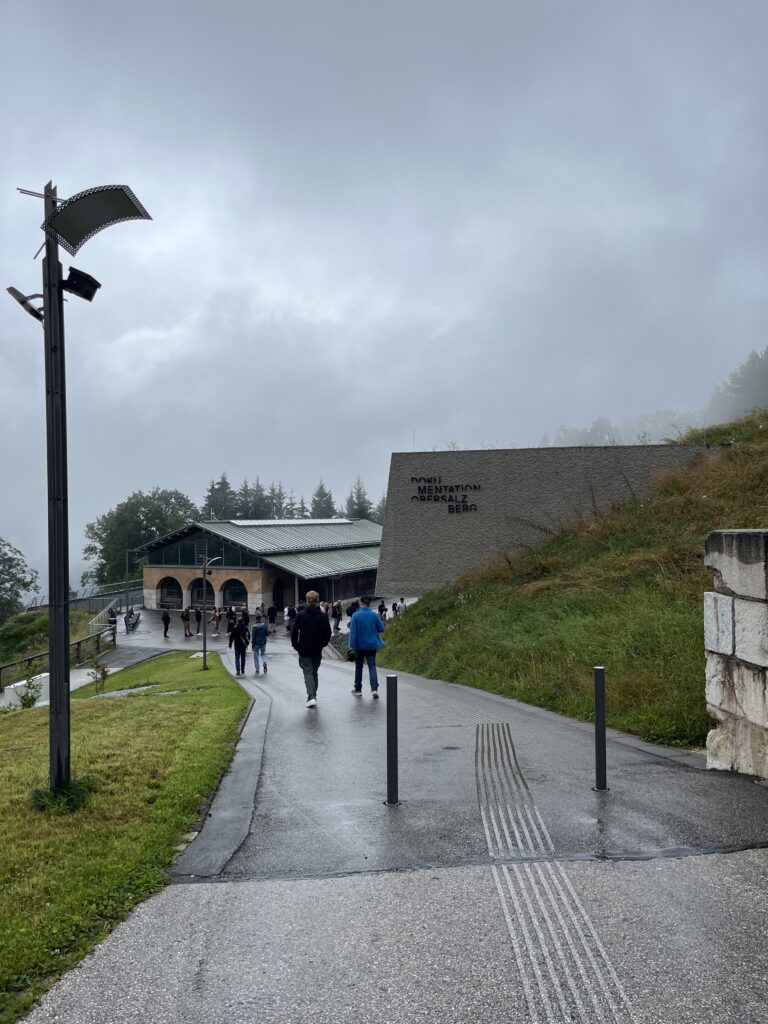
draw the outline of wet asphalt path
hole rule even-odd
[[[141,907],[81,965],[59,983],[29,1020],[229,1022],[404,1021],[503,1022],[768,1022],[766,967],[768,851],[723,852],[768,842],[768,788],[746,779],[702,771],[698,759],[612,734],[608,756],[610,793],[592,793],[592,731],[587,727],[483,693],[400,674],[400,807],[385,807],[385,701],[351,697],[351,665],[323,661],[317,711],[305,709],[301,672],[285,638],[270,645],[270,673],[245,682],[255,702],[240,748],[261,738],[260,760],[233,762],[235,786],[254,786],[253,816],[215,870],[187,871],[206,830],[179,861],[176,883]],[[208,845],[226,840],[212,817]]]

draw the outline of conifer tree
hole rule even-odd
[[[352,519],[368,519],[371,517],[373,506],[367,495],[366,489],[362,479],[358,476],[355,481],[349,494],[346,501],[345,512],[346,517]]]
[[[382,494],[370,517],[375,522],[381,525],[383,525],[386,508],[386,491],[382,493]]]
[[[331,491],[325,487],[322,477],[319,483],[313,494],[311,501],[311,518],[316,519],[324,519],[333,518],[336,514],[336,512]]]
[[[267,502],[269,509],[269,516],[266,518],[275,519],[285,519],[285,513],[286,493],[280,480],[277,485],[272,481],[267,491]]]

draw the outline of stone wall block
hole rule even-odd
[[[727,531],[713,531],[708,535],[705,545],[705,565],[713,574],[715,587],[717,591],[768,601],[768,530],[731,530]]]
[[[706,675],[706,701],[711,714],[713,709],[723,713],[749,722],[760,728],[768,729],[768,674],[766,670],[744,665],[734,660],[713,654],[707,654]]]
[[[738,659],[763,668],[768,667],[768,604],[761,601],[752,601],[735,598],[734,603],[734,653]]]
[[[708,591],[704,596],[704,612],[705,646],[706,651],[727,655],[734,655],[734,625],[733,598],[727,595]]]
[[[718,720],[718,724],[707,736],[707,767],[715,769],[733,771],[768,779],[768,731],[752,723],[723,713],[715,714],[713,709],[709,710]]]

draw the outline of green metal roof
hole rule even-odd
[[[378,569],[380,546],[372,546],[353,548],[316,550],[311,552],[263,556],[265,562],[305,580],[326,577],[333,577],[368,570]]]
[[[148,552],[174,539],[180,538],[197,529],[219,537],[259,555],[269,556],[273,554],[306,551],[329,551],[340,548],[360,548],[373,545],[380,545],[382,529],[381,525],[365,520],[334,519],[330,520],[241,520],[192,522],[172,533],[144,545],[142,549]]]

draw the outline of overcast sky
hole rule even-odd
[[[97,184],[128,183],[154,219],[115,226],[89,242],[73,261],[104,284],[91,306],[75,298],[66,305],[72,579],[79,579],[84,525],[137,489],[177,486],[199,502],[211,477],[280,479],[308,499],[321,474],[339,501],[359,473],[375,501],[385,487],[391,452],[455,442],[462,447],[535,445],[561,424],[587,426],[600,414],[617,421],[661,408],[700,409],[715,385],[753,350],[768,345],[767,3],[763,0],[527,0],[218,0],[138,0],[118,5],[96,0],[0,0],[0,219],[0,426],[0,532],[42,570],[46,562],[45,428],[42,329],[3,292],[7,285],[39,292],[42,201],[20,196],[15,186],[39,189],[52,177],[63,197]]]

